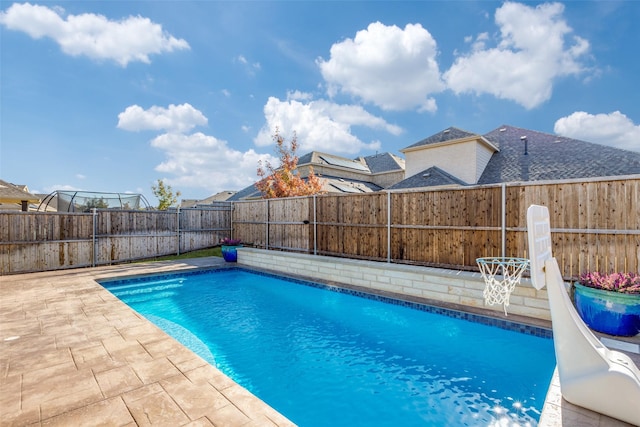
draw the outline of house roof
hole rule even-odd
[[[615,148],[607,146],[511,126],[503,125],[482,136],[500,149],[493,154],[477,184],[486,184],[519,181],[531,181],[616,176],[640,174],[640,153]],[[527,146],[527,154],[525,155],[525,140],[526,136]]]
[[[384,188],[367,180],[370,175],[383,173],[405,171],[404,159],[389,153],[378,153],[374,155],[352,159],[316,151],[312,151],[299,157],[298,162],[298,167],[309,165],[322,165],[327,167],[319,178],[324,181],[323,191],[334,193],[365,193],[379,191]],[[227,200],[231,201],[245,200],[262,197],[260,192],[253,184],[237,192]],[[340,176],[341,171],[348,171],[350,176],[354,176],[353,173],[359,173],[362,179],[349,178]],[[333,175],[326,174],[328,169]],[[336,169],[329,169],[330,165]]]
[[[181,201],[180,207],[185,208],[194,207],[204,205],[210,205],[215,202],[226,201],[236,193],[235,191],[222,191],[204,199],[185,199]]]
[[[257,188],[254,183],[251,185],[243,189],[238,191],[233,195],[226,200],[229,201],[236,201],[248,199],[252,199],[261,198],[262,196],[261,192]]]
[[[448,186],[450,185],[461,186],[467,185],[465,182],[460,180],[454,176],[435,166],[434,166],[420,172],[397,183],[388,188],[390,190],[394,190],[425,187]]]
[[[23,185],[15,185],[0,179],[0,203],[16,203],[20,204],[23,200],[29,203],[39,203],[40,199],[36,196],[28,192],[27,187]]]
[[[480,137],[480,135],[473,133],[454,127],[449,127],[449,128],[430,136],[407,147],[403,150],[406,150],[422,146],[440,143],[455,140],[471,137],[475,136]]]
[[[298,166],[309,164],[314,165],[329,165],[342,168],[350,169],[356,172],[369,174],[371,172],[366,163],[357,159],[351,159],[335,155],[314,151],[300,157],[298,161]]]
[[[343,178],[336,176],[331,176],[323,175],[320,178],[323,183],[322,191],[333,193],[368,193],[382,190],[382,187],[367,181]],[[257,199],[262,197],[261,193],[256,187],[254,184],[239,191],[226,201],[235,201],[251,199]]]
[[[400,171],[401,170],[405,170],[405,163],[404,159],[387,152],[383,153],[378,153],[374,155],[358,158],[367,165],[372,174]]]
[[[329,165],[349,169],[362,174],[376,174],[380,173],[400,171],[405,169],[405,163],[403,159],[391,153],[377,153],[373,155],[351,159],[335,155],[314,151],[299,157],[298,166],[310,164]]]
[[[368,193],[382,190],[382,187],[367,181],[351,179],[346,179],[341,177],[327,176],[323,175],[320,180],[324,180],[323,191],[335,193],[337,192],[344,193]]]

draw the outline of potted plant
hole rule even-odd
[[[574,298],[577,310],[584,321],[591,329],[611,335],[624,336],[633,336],[640,333],[640,275],[633,273],[615,273],[605,274],[597,272],[588,272],[581,275],[575,286]]]
[[[237,253],[236,249],[239,247],[242,247],[242,243],[241,239],[222,238],[221,245],[222,255],[225,261],[230,262],[237,262]]]

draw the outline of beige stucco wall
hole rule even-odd
[[[250,267],[281,272],[287,274],[303,276],[318,280],[329,281],[410,296],[425,298],[446,303],[458,304],[464,306],[486,308],[504,314],[502,305],[489,306],[484,304],[483,292],[485,285],[480,273],[370,261],[272,251],[250,248],[240,248],[238,252],[238,264]],[[510,298],[508,312],[537,319],[550,320],[550,314],[546,290],[536,290],[526,278],[516,288]]]
[[[387,173],[373,174],[367,179],[383,188],[386,188],[401,181],[405,178],[404,169],[400,171],[390,172]]]
[[[476,139],[436,145],[430,145],[406,151],[404,153],[406,157],[406,177],[410,177],[431,167],[435,166],[454,176],[468,184],[476,184],[479,179],[493,152],[491,148],[484,144],[479,143]]]

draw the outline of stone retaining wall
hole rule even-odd
[[[398,294],[434,300],[439,302],[457,304],[462,306],[483,308],[494,310],[504,315],[502,305],[485,305],[483,295],[485,283],[480,273],[398,264],[283,252],[241,247],[238,251],[238,263],[244,266],[301,276]],[[523,278],[510,297],[510,304],[507,309],[508,313],[544,320],[550,320],[550,315],[546,289],[539,291],[533,288],[528,278]]]

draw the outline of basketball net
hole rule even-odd
[[[505,315],[507,315],[507,308],[510,296],[515,287],[520,281],[523,273],[527,270],[529,263],[529,259],[517,258],[488,257],[490,258],[478,258],[476,261],[480,269],[481,274],[485,281],[485,288],[483,292],[485,303],[489,305],[503,304]]]

